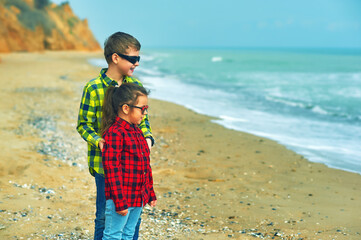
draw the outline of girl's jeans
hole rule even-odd
[[[106,205],[105,190],[105,177],[97,173],[95,173],[95,180],[97,193],[96,194],[96,216],[95,223],[94,240],[102,240],[105,226],[105,209]],[[135,234],[134,235],[133,240],[138,240],[139,228],[141,222],[141,218],[139,218],[136,228]]]
[[[129,240],[133,240],[135,229],[142,211],[142,207],[132,207],[128,208],[128,213],[124,217],[116,212],[114,203],[112,199],[106,200],[105,216],[106,214],[105,223],[105,228],[103,236],[103,240],[111,240],[116,239]]]

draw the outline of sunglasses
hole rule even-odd
[[[135,63],[140,61],[140,56],[131,56],[118,53],[116,53],[118,56],[128,61],[133,64],[135,64]]]
[[[145,105],[141,107],[132,105],[128,105],[129,107],[141,109],[141,113],[144,114],[144,112],[150,107],[147,105]]]

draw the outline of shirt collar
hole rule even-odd
[[[106,86],[107,87],[111,85],[112,86],[116,86],[117,84],[118,83],[114,80],[110,78],[106,75],[106,73],[108,69],[109,68],[104,68],[102,69],[101,69],[100,73],[100,77],[102,81],[103,81]]]
[[[134,124],[132,124],[121,118],[117,116],[115,120],[115,122],[121,126],[122,127],[128,130],[134,130]]]
[[[111,86],[115,86],[119,84],[114,80],[110,78],[106,75],[106,73],[108,69],[109,68],[103,68],[100,73],[100,77],[103,81],[107,87],[111,85]],[[128,83],[131,78],[128,76],[126,76],[123,81],[123,82]]]

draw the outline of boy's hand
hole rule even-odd
[[[152,207],[155,207],[157,203],[157,200],[153,200],[155,201],[152,201],[148,204]]]
[[[117,213],[123,216],[126,216],[128,212],[128,209],[124,209],[126,210],[118,211],[117,212]]]
[[[101,139],[98,144],[99,147],[102,152],[105,142],[105,140],[103,139]]]
[[[146,138],[147,143],[149,148],[150,151],[152,147],[152,142],[150,138]]]

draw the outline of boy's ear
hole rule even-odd
[[[117,64],[119,60],[118,58],[119,58],[117,54],[113,53],[112,56],[112,62],[115,64]]]

